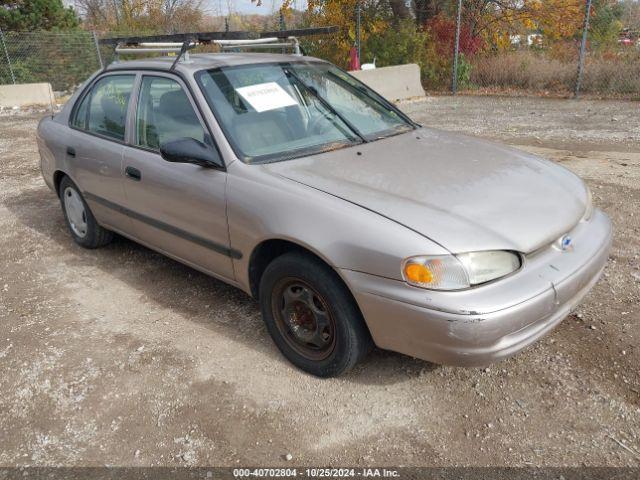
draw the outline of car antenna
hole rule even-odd
[[[190,39],[186,39],[182,44],[180,51],[176,59],[171,66],[170,71],[174,70],[178,62],[182,59],[185,61],[189,60],[188,54],[188,50],[194,48],[197,44]]]

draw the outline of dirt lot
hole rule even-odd
[[[502,140],[556,160],[581,175],[592,188],[596,203],[612,217],[617,232],[607,273],[586,300],[555,332],[513,359],[482,369],[444,368],[393,353],[376,351],[352,373],[340,379],[320,380],[298,372],[280,356],[263,327],[256,304],[240,292],[122,238],[102,250],[86,251],[76,246],[66,232],[58,202],[39,177],[34,133],[40,113],[0,115],[0,371],[0,465],[347,465],[434,466],[457,465],[640,465],[640,106],[633,103],[442,97],[403,105],[410,114],[425,124]]]

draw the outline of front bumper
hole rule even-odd
[[[601,210],[595,210],[590,221],[579,223],[570,234],[573,239],[573,251],[562,252],[551,246],[525,258],[523,267],[516,273],[504,279],[481,287],[455,292],[437,292],[412,287],[400,281],[378,277],[343,269],[342,274],[354,293],[376,345],[382,348],[399,352],[436,363],[463,366],[484,365],[515,354],[534,342],[557,326],[582,299],[598,280],[606,264],[612,240],[612,229],[610,219]]]

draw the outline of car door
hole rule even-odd
[[[67,135],[65,150],[68,173],[81,190],[93,213],[100,224],[113,229],[126,231],[129,227],[129,218],[117,207],[124,202],[124,194],[122,176],[122,163],[128,107],[136,79],[136,73],[105,74],[95,80],[74,109],[71,118],[69,135]]]
[[[209,168],[187,163],[173,163],[163,160],[159,153],[159,147],[164,143],[186,137],[192,138],[216,147],[184,83],[175,75],[159,73],[144,73],[141,77],[135,98],[135,113],[129,122],[129,145],[124,148],[123,161],[126,204],[132,223],[132,234],[142,242],[209,273],[229,279],[233,278],[232,257],[236,254],[230,249],[226,213],[225,189],[226,185],[226,172],[222,169]]]

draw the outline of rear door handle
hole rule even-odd
[[[142,176],[141,171],[136,168],[129,166],[127,166],[125,170],[125,175],[129,178],[135,181],[141,181]]]
[[[75,149],[72,147],[67,147],[66,150],[67,155],[71,157],[75,157],[76,155]]]

